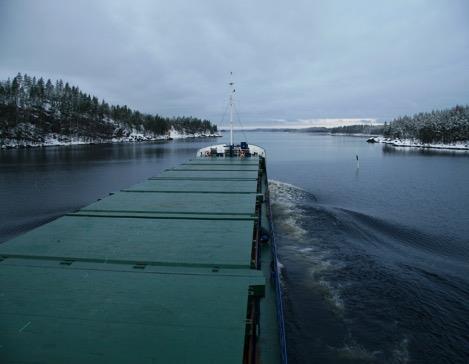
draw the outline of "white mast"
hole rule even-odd
[[[230,145],[232,146],[234,145],[233,138],[233,101],[235,89],[233,88],[230,95]],[[232,81],[228,84],[232,87],[235,84]],[[232,72],[230,72],[231,77],[232,76]]]

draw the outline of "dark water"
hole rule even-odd
[[[290,363],[468,363],[469,352],[469,153],[422,152],[367,144],[363,138],[287,133],[247,133],[247,141],[267,147],[273,206],[286,299],[287,332]],[[166,168],[192,157],[199,147],[220,141],[207,139],[154,144],[103,145],[0,151],[0,242],[85,205],[107,194],[153,175]],[[360,169],[356,166],[355,154],[360,158]]]

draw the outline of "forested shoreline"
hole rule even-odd
[[[181,135],[213,135],[217,133],[217,127],[208,120],[185,116],[168,118],[157,114],[152,115],[133,110],[126,106],[112,105],[80,90],[78,86],[72,86],[67,82],[34,77],[19,73],[14,78],[0,82],[0,146],[63,144],[70,143],[83,143],[167,139],[171,132]],[[419,141],[420,143],[449,144],[469,141],[469,106],[458,106],[448,109],[421,113],[411,116],[399,117],[382,125],[353,125],[330,128],[307,128],[304,132],[328,132],[332,134],[355,134],[382,135],[386,139]]]
[[[126,106],[112,105],[80,90],[78,86],[73,86],[62,80],[53,81],[18,73],[14,78],[4,81],[0,81],[0,145],[13,145],[19,143],[31,145],[45,143],[51,139],[65,142],[69,141],[92,142],[138,140],[148,140],[169,138],[170,132],[174,132],[180,135],[212,135],[217,133],[217,127],[209,121],[193,117],[184,116],[171,118],[143,113],[131,109]]]
[[[405,116],[396,118],[390,122],[385,122],[384,125],[368,125],[364,124],[356,125],[342,126],[326,129],[330,134],[380,135],[384,138],[376,138],[373,140],[401,146],[419,146],[427,144],[432,144],[435,148],[439,145],[463,144],[469,142],[469,106],[462,106],[458,105],[449,109],[418,113],[412,116]]]
[[[356,125],[340,126],[327,129],[332,134],[362,134],[366,135],[381,134],[383,133],[383,125],[358,124]]]
[[[448,144],[469,141],[469,106],[460,106],[458,105],[450,109],[421,113],[411,116],[407,116],[396,118],[392,122],[384,124],[383,137],[393,139],[412,139],[417,140],[423,143],[435,143]]]

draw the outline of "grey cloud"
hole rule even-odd
[[[234,72],[239,103],[238,108],[247,125],[279,119],[290,121],[317,118],[389,118],[404,114],[446,107],[469,101],[469,4],[465,1],[409,1],[399,0],[386,2],[366,1],[150,1],[83,1],[77,2],[51,1],[2,0],[0,4],[0,77],[12,76],[19,71],[54,78],[63,78],[100,97],[114,103],[126,104],[142,111],[170,115],[187,114],[219,120],[226,99],[229,70]]]

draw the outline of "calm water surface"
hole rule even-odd
[[[428,152],[366,144],[362,138],[293,133],[247,132],[248,141],[265,147],[268,152],[268,170],[273,198],[273,206],[286,299],[287,330],[290,362],[297,363],[467,363],[469,356],[469,171],[469,152]],[[193,157],[198,148],[220,140],[201,139],[160,143],[100,145],[0,151],[0,241],[4,241],[23,232],[90,203],[112,192],[157,174],[162,170]],[[361,162],[357,169],[356,154]]]

